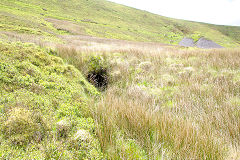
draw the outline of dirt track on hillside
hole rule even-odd
[[[77,50],[81,50],[104,51],[110,51],[127,50],[132,49],[157,51],[162,49],[164,47],[171,46],[165,44],[149,42],[135,42],[120,40],[111,39],[94,37],[89,36],[77,35],[66,35],[60,37],[65,41],[67,46],[75,48]]]
[[[58,29],[63,30],[70,33],[70,35],[54,35],[59,38],[64,43],[61,43],[45,41],[45,37],[38,35],[21,34],[19,33],[14,32],[2,31],[0,32],[0,38],[3,38],[9,41],[17,41],[34,43],[40,46],[45,47],[56,48],[61,46],[75,49],[79,51],[105,52],[115,52],[127,50],[140,50],[146,52],[155,52],[161,50],[165,47],[173,46],[171,45],[154,42],[137,42],[122,40],[113,39],[96,37],[87,35],[84,35],[84,33],[83,28],[72,22],[63,20],[59,20],[50,18],[49,18],[45,20],[52,23],[55,28]]]
[[[1,37],[9,41],[17,41],[34,43],[42,47],[51,47],[49,48],[65,47],[72,48],[78,51],[82,51],[103,52],[115,52],[127,50],[139,50],[147,52],[153,52],[161,50],[165,47],[168,47],[172,45],[169,45],[160,43],[148,42],[136,42],[121,40],[102,38],[90,36],[82,35],[58,35],[56,36],[64,42],[62,43],[44,41],[44,37],[42,36],[35,35],[23,34],[12,32],[0,32],[0,39],[2,34],[3,35],[5,36]]]

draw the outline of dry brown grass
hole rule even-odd
[[[117,147],[116,136],[116,132],[120,130],[124,132],[126,136],[135,139],[147,153],[150,159],[156,159],[160,155],[166,158],[186,159],[223,159],[227,157],[235,158],[239,157],[238,153],[240,124],[239,107],[239,96],[240,92],[239,71],[240,65],[239,61],[240,53],[238,49],[211,50],[191,50],[170,48],[166,47],[159,50],[152,50],[150,53],[145,50],[141,50],[133,48],[127,50],[124,48],[117,51],[108,52],[104,52],[103,56],[108,59],[112,66],[112,73],[116,73],[117,78],[113,79],[112,84],[106,92],[103,99],[97,105],[97,110],[95,113],[95,118],[97,122],[101,127],[97,130],[100,141],[106,153],[111,145]],[[69,52],[69,49],[64,55],[75,60],[74,64],[81,69],[84,65],[83,56],[77,50]],[[143,82],[150,83],[142,85]],[[85,54],[92,54],[91,51]],[[167,106],[170,101],[170,107]]]
[[[224,151],[220,142],[216,141],[211,131],[206,132],[195,127],[191,121],[175,115],[170,112],[156,112],[150,107],[140,103],[136,100],[126,100],[127,98],[120,97],[115,97],[115,92],[109,91],[104,98],[98,105],[95,115],[96,121],[104,127],[97,129],[99,138],[103,149],[107,150],[108,146],[113,146],[118,147],[116,143],[115,135],[116,130],[123,130],[127,136],[137,140],[137,141],[147,153],[149,159],[158,159],[160,154],[162,158],[185,159],[223,159]]]
[[[240,81],[239,75],[240,61],[240,54],[239,49],[205,50],[179,49],[168,47],[163,47],[159,50],[136,49],[138,46],[129,49],[121,48],[118,50],[106,51],[98,53],[107,59],[111,65],[112,81],[107,91],[103,94],[104,96],[96,105],[97,110],[93,114],[98,125],[97,132],[103,150],[110,155],[110,158],[115,159],[120,157],[124,159],[131,159],[131,156],[124,154],[118,143],[119,138],[118,133],[122,133],[121,137],[135,139],[148,156],[149,159],[157,159],[161,158],[172,159],[238,159],[239,155],[240,119],[239,113]],[[59,52],[64,57],[73,58],[76,66],[81,69],[86,65],[82,59],[87,55],[92,53],[92,51],[68,51],[63,54]],[[145,48],[151,49],[146,44]]]

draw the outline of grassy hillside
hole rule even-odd
[[[193,48],[185,48],[157,43],[152,43],[148,41],[176,44],[185,36],[192,37],[195,41],[203,36],[216,42],[226,47],[239,47],[240,39],[240,27],[223,26],[172,19],[102,0],[0,0],[0,155],[0,159],[57,159],[61,160],[88,159],[122,159],[137,160],[149,159],[153,160],[164,159],[209,159],[213,160],[234,159],[240,159],[240,52],[239,48],[212,49],[208,50]],[[131,42],[122,40],[144,41],[146,42]],[[30,43],[22,42],[33,42],[41,46]]]
[[[223,159],[240,159],[239,145],[240,113],[240,74],[239,70],[240,64],[240,54],[239,49],[227,49],[211,50],[164,48],[159,51],[149,49],[145,50],[134,48],[127,50],[120,50],[117,52],[101,52],[95,53],[83,51],[81,52],[59,46],[57,54],[86,73],[86,67],[90,63],[84,63],[83,59],[89,59],[86,57],[94,55],[100,58],[102,63],[95,63],[105,68],[107,65],[110,78],[110,82],[101,99],[95,102],[96,109],[93,115],[96,123],[104,127],[97,127],[96,130],[102,150],[107,155],[108,159]]]
[[[96,137],[94,120],[90,117],[91,109],[88,105],[90,98],[100,94],[95,88],[87,82],[80,72],[73,66],[64,64],[62,59],[48,54],[47,52],[33,45],[25,44],[17,44],[0,42],[0,116],[0,159],[74,159],[77,157],[81,159],[85,158],[90,159],[94,158],[101,159],[103,155],[98,141]]]
[[[132,40],[137,41],[152,41],[172,44],[176,44],[185,36],[192,37],[196,39],[202,36],[208,38],[225,47],[235,47],[240,45],[240,27],[219,26],[179,20],[164,17],[128,7],[103,0],[67,0],[69,1],[53,0],[48,1],[42,0],[1,0],[0,5],[0,31],[4,31],[39,35],[44,41],[61,41],[55,36],[61,34],[70,34],[68,29],[52,25],[47,18],[66,20],[78,25],[75,33],[118,39]]]
[[[90,52],[79,52],[73,49],[60,47],[55,51],[48,51],[30,44],[0,42],[0,115],[0,157],[6,159],[122,159],[239,159],[240,99],[239,49],[230,49],[212,50],[164,48],[159,51],[144,50],[135,48],[113,52],[94,53]],[[108,85],[101,93],[83,78],[88,75],[89,71],[108,76]]]

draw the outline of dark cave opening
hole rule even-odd
[[[101,90],[102,91],[106,89],[108,85],[108,77],[107,70],[105,69],[99,69],[101,70],[89,72],[87,76],[88,81],[92,84],[97,88]]]

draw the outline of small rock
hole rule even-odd
[[[78,130],[76,134],[74,136],[74,140],[78,140],[77,141],[79,140],[84,141],[90,140],[92,138],[89,132],[89,131],[83,129],[79,129],[81,130]]]

